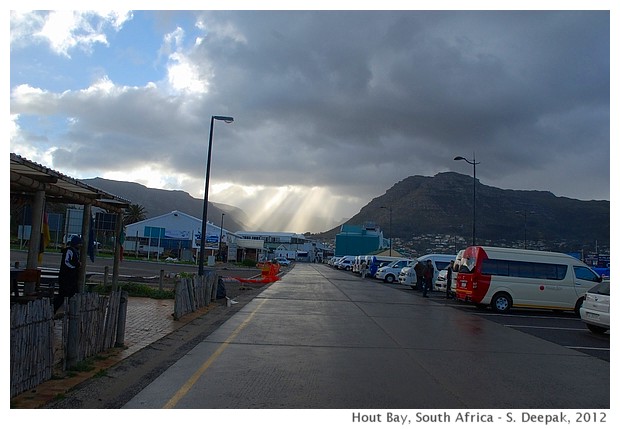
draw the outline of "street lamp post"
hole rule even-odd
[[[222,213],[221,216],[220,235],[218,242],[218,253],[219,257],[223,262],[223,258],[221,254],[222,250],[221,241],[222,243],[223,235],[223,225],[225,213]]]
[[[532,214],[535,212],[531,211],[528,211],[525,210],[521,211],[516,211],[516,213],[521,214],[523,214],[524,218],[524,249],[527,249],[527,215],[528,213]]]
[[[199,262],[198,271],[198,275],[204,275],[204,261],[205,243],[207,228],[208,197],[211,161],[213,130],[214,121],[217,120],[223,121],[227,123],[231,123],[234,121],[234,117],[221,116],[211,116],[207,161],[205,187],[202,218]]]
[[[476,246],[476,165],[481,162],[476,162],[475,157],[475,153],[472,161],[469,160],[461,156],[457,156],[453,159],[456,161],[462,160],[473,166],[473,211],[472,232],[472,246]]]
[[[389,256],[392,256],[392,208],[390,207],[384,206],[379,207],[385,209],[389,210],[389,231],[390,239],[389,244],[390,242],[389,252]]]

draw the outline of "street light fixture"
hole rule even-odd
[[[198,271],[198,275],[204,275],[204,261],[205,243],[207,228],[208,197],[210,173],[212,148],[213,130],[214,121],[216,120],[223,121],[227,123],[231,123],[234,121],[234,117],[221,116],[211,116],[209,139],[207,161],[205,188],[203,206],[202,221],[201,230],[200,251]]]
[[[460,156],[457,156],[453,159],[456,161],[462,160],[473,166],[473,212],[472,233],[472,246],[476,246],[476,165],[481,163],[480,162],[476,162],[475,157],[475,153],[472,161],[471,161],[464,157]]]
[[[390,239],[389,244],[390,242],[389,252],[389,256],[392,256],[392,208],[390,207],[384,206],[379,207],[385,209],[389,210],[389,231]]]

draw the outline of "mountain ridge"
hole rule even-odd
[[[495,242],[502,240],[542,240],[565,241],[572,246],[596,243],[608,245],[610,241],[610,202],[606,200],[579,200],[566,197],[558,197],[549,191],[504,189],[482,184],[477,178],[476,183],[476,240]],[[453,172],[443,172],[431,177],[418,175],[410,176],[396,183],[383,194],[372,199],[345,223],[360,225],[369,222],[379,224],[386,237],[393,237],[405,240],[425,234],[440,234],[472,238],[473,198],[473,177]],[[202,217],[203,200],[193,197],[185,191],[153,189],[137,183],[96,178],[82,180],[86,183],[144,206],[148,217],[152,217],[178,210],[198,218]],[[249,216],[242,210],[233,206],[209,202],[208,220],[219,226],[222,213],[226,214],[223,227],[231,231],[247,230]],[[317,233],[307,233],[318,239],[333,239],[340,230],[342,224],[323,232]]]
[[[82,179],[84,183],[126,199],[132,203],[142,205],[146,211],[147,218],[158,216],[177,210],[200,219],[202,218],[203,200],[193,197],[185,191],[179,190],[166,190],[150,188],[138,183],[98,178]],[[224,229],[234,232],[248,229],[242,219],[247,219],[247,215],[239,208],[228,205],[209,202],[207,216],[209,221],[218,226],[222,221],[222,213],[224,213]]]
[[[610,244],[610,203],[606,200],[592,200],[586,201],[556,196],[549,191],[503,189],[485,185],[476,179],[476,239],[494,242],[520,239],[558,241],[565,240],[573,245],[596,242]],[[386,237],[392,236],[396,238],[407,239],[425,234],[444,234],[472,238],[473,200],[473,177],[452,172],[443,172],[431,177],[417,175],[408,177],[396,183],[382,195],[374,198],[346,223],[361,225],[367,222],[373,222],[380,225]],[[322,237],[335,237],[341,226],[316,235]],[[390,223],[390,208],[392,216]]]

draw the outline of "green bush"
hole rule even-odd
[[[248,259],[244,260],[238,265],[240,265],[244,267],[256,267],[257,263],[256,261]]]

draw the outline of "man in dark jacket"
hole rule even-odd
[[[451,288],[452,286],[453,266],[454,261],[452,261],[448,264],[447,268],[446,283],[446,299],[450,299],[452,296]]]
[[[423,283],[423,297],[427,297],[428,291],[432,290],[432,283],[434,275],[434,268],[432,264],[431,260],[427,260],[424,268],[423,275],[424,280]]]
[[[54,313],[63,305],[65,297],[69,298],[79,292],[78,283],[79,268],[81,264],[80,259],[80,252],[78,248],[82,242],[81,237],[74,235],[71,239],[68,246],[64,248],[62,252],[60,269],[59,274],[59,293],[55,296],[54,303]]]

